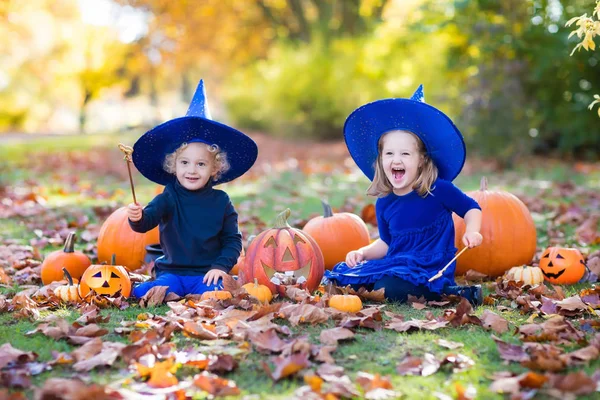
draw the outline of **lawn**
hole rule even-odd
[[[0,395],[23,393],[28,399],[51,394],[93,397],[100,392],[137,398],[136,392],[176,398],[204,398],[232,393],[241,398],[398,398],[419,399],[472,398],[499,399],[509,395],[497,393],[497,388],[535,398],[562,397],[595,398],[595,386],[600,379],[600,338],[596,338],[600,300],[591,282],[559,287],[548,284],[534,289],[488,279],[483,282],[487,305],[472,310],[463,303],[422,304],[417,301],[407,305],[366,301],[367,311],[357,315],[335,312],[313,296],[300,301],[278,298],[271,309],[257,305],[243,293],[228,301],[201,302],[195,298],[146,307],[144,303],[100,303],[99,308],[54,303],[42,295],[39,264],[47,253],[59,249],[70,230],[78,232],[77,248],[95,259],[99,227],[112,211],[132,201],[126,166],[116,146],[118,142],[133,143],[135,134],[53,138],[6,142],[0,147],[0,269],[0,337],[0,380],[7,389],[0,389]],[[257,136],[261,153],[255,167],[245,177],[222,187],[231,197],[240,216],[240,228],[245,238],[272,226],[278,211],[291,208],[290,225],[300,227],[321,212],[321,200],[326,198],[336,211],[360,213],[375,200],[364,195],[368,182],[347,157],[342,144],[291,144]],[[476,190],[483,174],[489,179],[489,189],[512,192],[530,208],[537,230],[535,265],[546,246],[577,247],[584,255],[590,268],[600,266],[597,212],[600,207],[600,169],[597,165],[533,159],[508,171],[498,171],[492,163],[473,159],[454,183],[465,191]],[[160,189],[134,171],[136,193],[141,204],[147,204]],[[97,326],[100,331],[75,345],[76,319],[82,326]],[[326,346],[336,346],[328,359]],[[368,224],[373,238],[378,229]],[[142,366],[150,366],[150,379]],[[80,381],[95,388],[81,388]],[[426,329],[437,321],[439,328]]]

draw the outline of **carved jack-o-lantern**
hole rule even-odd
[[[254,282],[255,277],[260,284],[267,285],[273,294],[279,291],[280,295],[285,295],[285,278],[290,278],[302,288],[306,288],[311,291],[317,288],[322,278],[324,271],[324,261],[322,253],[314,239],[304,232],[289,226],[287,220],[291,211],[287,209],[277,217],[275,227],[262,232],[255,238],[247,249],[244,263],[240,271],[240,280],[244,283]],[[283,282],[279,277],[284,277]]]
[[[572,284],[576,283],[584,276],[586,269],[583,257],[578,249],[572,248],[550,247],[545,250],[540,260],[539,266],[546,280],[552,283],[561,284]]]
[[[129,297],[131,290],[131,282],[127,271],[123,266],[115,265],[91,265],[84,273],[81,279],[79,289],[80,296],[83,298],[92,290],[96,293],[101,295],[114,296],[119,293],[125,297]]]

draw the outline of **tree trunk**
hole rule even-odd
[[[92,96],[91,92],[86,89],[85,88],[85,93],[84,98],[82,104],[80,108],[79,117],[79,133],[81,134],[85,134],[85,127],[87,120],[86,112],[87,106]]]

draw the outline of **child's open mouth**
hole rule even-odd
[[[405,173],[405,169],[399,168],[392,168],[392,174],[395,181],[397,181],[401,180]]]
[[[197,182],[200,179],[197,177],[186,177],[186,180],[193,183]]]

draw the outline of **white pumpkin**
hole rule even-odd
[[[526,266],[514,267],[507,272],[506,277],[507,279],[511,279],[516,281],[520,281],[527,285],[534,286],[543,283],[544,277],[542,271],[539,267],[533,267],[524,265]]]

